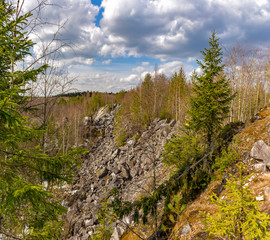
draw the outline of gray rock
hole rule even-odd
[[[191,233],[191,228],[189,222],[188,225],[187,223],[179,233],[179,237],[181,235],[189,235],[187,234]]]
[[[270,167],[270,147],[266,144],[265,144],[263,140],[260,140],[256,142],[251,150],[250,155],[251,157],[255,159],[264,161],[267,167]]]
[[[113,153],[111,157],[111,159],[113,159],[118,156],[119,152],[120,154],[120,149],[116,149]]]
[[[100,168],[97,174],[98,178],[102,178],[106,176],[108,172],[108,169],[106,167],[102,167],[101,170]]]
[[[85,227],[88,227],[93,225],[94,224],[94,220],[92,219],[87,219],[83,221],[85,222],[84,223]]]
[[[171,122],[169,124],[171,128],[173,128],[177,122],[174,118],[172,121],[171,119]]]
[[[264,163],[258,163],[253,165],[255,171],[258,172],[266,172],[266,164]]]
[[[130,174],[129,171],[125,166],[121,165],[121,171],[120,175],[125,179],[129,179],[130,178]]]
[[[115,227],[114,231],[110,239],[111,240],[120,240],[119,233],[119,231],[117,227]]]
[[[96,122],[106,115],[108,111],[108,106],[103,106],[105,107],[101,107],[94,115],[93,120]]]

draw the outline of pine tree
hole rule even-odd
[[[193,83],[193,89],[194,97],[191,98],[190,105],[190,109],[188,112],[190,116],[190,120],[188,122],[188,127],[196,131],[202,131],[206,138],[209,147],[211,146],[212,142],[220,129],[221,129],[223,121],[228,117],[229,113],[230,103],[234,96],[231,93],[229,81],[224,75],[223,72],[225,66],[222,63],[222,50],[219,45],[218,38],[216,38],[216,33],[214,30],[209,40],[209,48],[201,52],[203,56],[203,62],[196,60],[203,72],[199,77],[195,75]]]
[[[257,202],[246,184],[247,180],[251,176],[243,178],[242,173],[242,164],[238,165],[239,171],[239,178],[235,176],[230,175],[231,180],[227,180],[226,189],[228,192],[224,198],[219,198],[215,195],[212,196],[212,202],[217,205],[217,210],[215,214],[205,216],[206,230],[212,235],[219,237],[224,237],[227,239],[243,240],[266,239],[270,239],[270,233],[269,229],[270,223],[270,216],[266,213],[261,212],[259,208],[259,202]]]
[[[35,81],[38,75],[43,73],[47,66],[42,66],[36,69],[32,68],[24,71],[20,70],[19,66],[30,53],[34,43],[28,38],[24,28],[27,23],[30,14],[20,16],[16,16],[14,6],[8,1],[0,0],[0,101],[0,208],[0,233],[3,239],[58,239],[62,224],[58,217],[66,210],[59,202],[53,199],[52,187],[56,185],[65,182],[70,182],[73,175],[73,166],[75,162],[73,157],[83,151],[74,150],[65,155],[59,155],[51,157],[43,153],[42,149],[38,146],[33,147],[33,143],[43,135],[41,131],[31,128],[31,123],[22,114],[24,109],[21,104],[28,100],[25,96],[27,92],[26,85],[29,81]],[[46,189],[45,182],[48,184]]]

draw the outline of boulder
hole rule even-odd
[[[99,169],[98,174],[97,172],[98,178],[102,178],[106,176],[108,172],[108,169],[105,167],[101,167],[103,168]]]
[[[92,120],[97,121],[102,118],[102,117],[108,113],[108,107],[107,105],[103,107],[102,107],[95,113],[93,118],[95,118]]]
[[[264,163],[258,163],[253,165],[255,171],[258,172],[266,172],[266,164]]]
[[[119,234],[119,230],[116,226],[114,230],[114,231],[110,239],[111,240],[120,240]]]
[[[260,140],[256,142],[251,150],[250,155],[251,157],[255,159],[264,161],[267,167],[270,167],[270,147],[262,140]]]
[[[191,233],[191,228],[189,223],[185,225],[184,225],[183,229],[179,232],[179,236],[184,235],[189,235],[187,234]]]
[[[121,171],[120,175],[125,179],[129,179],[130,178],[130,174],[128,169],[123,165],[121,165]]]

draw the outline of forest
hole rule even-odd
[[[33,64],[27,65],[27,58],[32,55],[31,50],[35,44],[30,38],[27,30],[30,14],[21,14],[20,10],[8,1],[1,0],[0,11],[0,149],[0,239],[64,239],[63,230],[65,223],[64,215],[67,209],[63,204],[61,196],[65,185],[71,184],[84,156],[88,151],[84,144],[82,122],[84,118],[93,116],[97,110],[106,105],[111,108],[116,104],[120,106],[115,119],[114,134],[115,143],[119,148],[130,138],[139,136],[156,119],[176,119],[180,124],[181,128],[178,135],[166,144],[162,162],[173,167],[170,179],[155,189],[152,194],[132,203],[122,202],[114,191],[114,199],[108,207],[120,218],[133,212],[136,222],[141,220],[145,223],[157,213],[158,202],[164,201],[164,212],[173,210],[172,199],[180,191],[179,205],[183,206],[194,200],[198,193],[204,190],[211,181],[214,171],[220,171],[235,163],[228,146],[231,141],[235,125],[256,120],[256,114],[269,103],[270,51],[238,45],[226,50],[224,55],[214,30],[209,39],[209,46],[202,51],[202,60],[197,60],[202,72],[194,71],[191,76],[187,76],[182,67],[170,76],[162,75],[156,68],[153,74],[147,74],[137,87],[116,93],[86,92],[75,92],[65,70],[56,68],[55,64],[57,51],[45,48],[42,57],[35,59]],[[269,216],[259,212],[256,205],[249,208],[254,209],[253,214],[258,216],[258,221],[251,223],[263,230],[256,234],[241,225],[235,228],[236,239],[242,239],[250,233],[253,238],[264,239],[269,236]],[[101,234],[105,232],[99,229],[94,239],[110,239]],[[218,220],[216,224],[208,229],[213,234],[217,233]],[[164,232],[168,231],[165,218],[171,216],[164,214]],[[230,187],[237,185],[237,181],[231,181]],[[239,223],[245,224],[243,217]],[[56,44],[56,48],[64,47]],[[210,223],[216,221],[209,218]]]

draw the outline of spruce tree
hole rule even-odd
[[[201,131],[206,138],[209,147],[210,147],[216,135],[221,128],[224,120],[228,117],[229,113],[230,103],[234,96],[231,92],[230,88],[229,81],[224,75],[223,71],[225,66],[222,63],[222,50],[219,45],[219,40],[216,36],[216,32],[214,30],[209,40],[209,48],[202,51],[203,59],[202,61],[196,60],[203,72],[200,76],[195,75],[193,79],[193,91],[194,95],[191,99],[190,104],[190,110],[188,111],[190,118],[188,121],[188,127],[196,131]]]
[[[34,44],[27,36],[24,28],[28,21],[30,14],[20,16],[16,15],[14,6],[8,1],[0,0],[0,116],[0,224],[0,236],[4,239],[58,239],[62,228],[62,224],[58,217],[66,210],[59,201],[56,201],[53,197],[53,187],[57,184],[61,184],[65,182],[70,182],[74,173],[73,167],[75,162],[74,157],[81,151],[75,150],[69,152],[65,155],[49,156],[44,154],[40,146],[33,146],[38,138],[42,136],[42,132],[31,127],[31,123],[23,115],[24,109],[20,103],[27,101],[27,93],[26,84],[30,81],[35,81],[38,75],[43,73],[47,66],[43,66],[26,70],[19,69],[21,64],[27,56],[31,55],[31,50]]]

